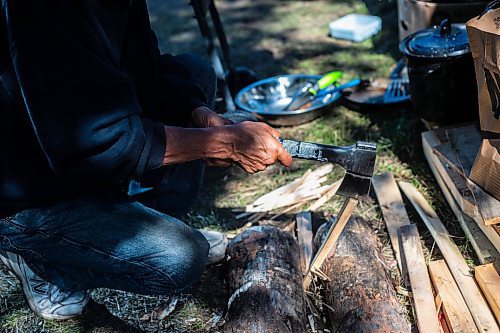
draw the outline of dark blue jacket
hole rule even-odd
[[[161,167],[166,145],[163,124],[180,125],[187,123],[191,109],[206,103],[206,98],[185,67],[171,56],[161,57],[155,36],[151,29],[145,0],[3,0],[0,18],[0,215],[104,188],[123,187],[130,178],[140,178],[146,171]],[[98,15],[94,7],[98,1],[105,3],[119,2],[126,5],[124,16]],[[117,44],[113,36],[123,36],[123,41]],[[122,42],[121,54],[116,54],[116,46]],[[117,16],[120,20],[112,22]]]

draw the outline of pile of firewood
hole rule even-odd
[[[340,222],[335,218],[320,227],[314,237],[311,212],[305,211],[296,216],[296,229],[289,232],[270,226],[259,226],[248,228],[231,241],[228,251],[228,278],[230,294],[223,332],[316,332],[316,323],[321,322],[323,332],[411,332],[411,326],[400,303],[387,265],[381,252],[382,246],[378,237],[370,226],[361,217],[353,217],[344,224],[334,240],[334,246],[321,256],[325,258],[313,272],[311,266],[324,248],[325,241]],[[458,248],[437,215],[418,190],[409,183],[402,182],[398,185],[390,173],[373,177],[373,187],[377,196],[401,275],[410,294],[416,325],[420,332],[498,332],[500,279],[494,264],[477,266],[475,280]],[[340,182],[328,185],[323,185],[332,166],[325,166],[305,174],[292,182],[255,200],[240,217],[255,219],[271,211],[277,213],[316,200],[309,208],[318,208],[335,194]],[[420,216],[442,253],[444,260],[425,262],[416,225],[408,217],[399,188],[401,189]],[[325,329],[320,310],[329,315],[329,327]],[[314,279],[310,287],[305,281],[312,271]],[[319,297],[322,308],[316,306]]]
[[[323,318],[316,305],[318,295],[331,320],[331,327],[323,332],[375,332],[410,332],[410,326],[405,317],[402,307],[397,300],[397,295],[386,266],[381,260],[381,243],[371,227],[362,218],[351,218],[344,230],[335,240],[336,246],[327,252],[319,267],[313,271],[311,267],[322,248],[324,240],[329,232],[338,221],[333,220],[319,229],[313,238],[311,213],[307,211],[296,215],[296,231],[290,233],[271,226],[258,226],[249,228],[232,240],[228,250],[228,263],[230,295],[224,328],[224,332],[306,332],[308,325],[310,331],[315,332],[316,323]],[[325,165],[313,171],[308,171],[301,177],[255,200],[239,218],[248,217],[255,220],[270,212],[281,213],[291,208],[311,202],[310,210],[318,209],[336,193],[341,181],[328,185],[323,185],[332,169],[332,165]],[[307,274],[312,274],[314,278],[311,288],[305,283]],[[315,292],[321,288],[324,292],[320,296]]]

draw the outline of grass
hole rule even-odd
[[[333,70],[345,71],[344,79],[387,77],[392,67],[399,58],[397,28],[396,1],[360,0],[320,1],[220,0],[216,2],[229,37],[235,63],[252,68],[263,77],[285,73],[323,73]],[[206,271],[201,284],[185,294],[176,296],[179,301],[173,313],[162,321],[141,319],[169,303],[170,297],[143,296],[103,289],[94,291],[92,296],[96,302],[88,314],[78,322],[52,323],[37,318],[26,307],[14,278],[0,270],[0,333],[27,332],[131,332],[135,330],[150,332],[207,332],[219,330],[227,297],[223,271],[216,267]],[[326,116],[306,124],[291,128],[280,128],[283,137],[340,145],[350,144],[358,140],[377,142],[378,148],[377,172],[392,172],[397,179],[411,182],[423,193],[440,216],[470,265],[474,263],[471,248],[441,194],[423,156],[420,143],[420,133],[423,128],[417,115],[411,111],[391,111],[362,114],[339,106]],[[247,222],[235,219],[234,209],[243,207],[259,196],[298,177],[315,163],[296,160],[290,170],[276,165],[259,174],[248,175],[237,168],[207,170],[206,179],[200,198],[186,221],[194,226],[233,232]],[[161,51],[177,54],[190,51],[205,55],[205,45],[199,33],[196,21],[192,19],[192,10],[184,0],[149,0],[152,23],[159,38]],[[330,39],[327,34],[327,25],[331,20],[352,12],[373,14],[383,17],[383,30],[371,40],[357,44]],[[380,212],[373,195],[362,202],[357,212],[367,220],[382,239],[384,256],[394,263],[394,258]],[[441,257],[429,233],[411,206],[406,204],[411,220],[418,225],[427,261]],[[339,211],[342,198],[336,196],[314,217],[323,218]],[[409,319],[413,319],[407,291],[400,287],[398,297],[406,307]],[[391,265],[395,285],[402,285],[396,267]],[[331,177],[338,179],[343,172],[337,167]]]

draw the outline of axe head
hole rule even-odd
[[[374,171],[376,156],[376,144],[365,142],[358,142],[354,145],[342,147],[291,140],[285,140],[278,138],[279,141],[291,156],[309,160],[334,163],[341,166],[346,170],[346,174],[337,192],[339,194],[348,197],[356,198],[357,196],[368,194],[370,190],[371,181]]]
[[[355,198],[359,196],[368,194],[370,190],[372,176],[374,172],[376,156],[376,145],[372,143],[358,142],[352,149],[348,157],[343,159],[342,163],[338,163],[346,169],[346,173],[340,186],[337,192],[339,194],[347,197],[351,197]]]
[[[364,176],[351,173],[347,171],[339,188],[336,193],[346,197],[350,197],[355,198],[369,193],[371,184],[371,177]]]

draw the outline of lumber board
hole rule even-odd
[[[472,181],[468,179],[468,183],[472,189],[473,195],[478,204],[480,213],[483,218],[485,225],[494,225],[500,223],[500,201],[490,195]]]
[[[296,219],[297,235],[299,246],[301,266],[303,274],[306,274],[309,268],[313,253],[313,240],[312,223],[312,219],[311,212],[307,211],[308,212],[302,212],[296,215]]]
[[[479,214],[479,210],[472,194],[472,192],[465,179],[457,170],[454,166],[455,166],[457,162],[452,161],[450,157],[454,157],[456,156],[450,143],[437,143],[432,148],[434,157],[432,159],[434,164],[442,164],[444,168],[450,169],[450,172],[447,172],[450,178],[449,187],[453,193],[455,199],[459,204],[461,208],[466,214],[473,215]],[[480,222],[484,224],[484,221]]]
[[[409,225],[403,226],[399,229],[399,235],[401,243],[402,253],[402,258],[404,262],[405,272],[408,276],[413,296],[413,303],[416,315],[418,329],[420,333],[440,333],[440,326],[438,320],[438,315],[434,303],[434,298],[431,284],[427,269],[423,252],[420,243],[420,239],[417,228],[413,223]]]
[[[456,153],[459,164],[456,166],[463,172],[463,176],[467,178],[469,177],[477,154],[480,148],[482,141],[482,137],[476,125],[465,126],[452,128],[446,130],[446,135],[451,143]]]
[[[439,260],[429,262],[429,272],[434,288],[442,303],[443,311],[447,325],[452,333],[473,333],[478,332],[473,319],[456,283],[451,274],[444,260]]]
[[[490,225],[500,223],[500,202],[495,198],[490,195],[469,179],[470,173],[482,141],[482,137],[476,125],[469,125],[467,126],[453,128],[446,130],[446,135],[450,142],[443,142],[444,147],[435,147],[439,155],[447,161],[454,170],[466,179],[466,184],[472,193],[471,199],[475,202],[486,225]]]
[[[496,322],[482,295],[469,271],[469,268],[459,249],[450,236],[448,232],[436,213],[418,190],[414,186],[409,183],[400,181],[399,185],[402,191],[412,204],[419,215],[422,219],[432,235],[442,254],[447,263],[454,278],[457,283],[476,325],[480,332],[498,332],[498,327]]]
[[[465,179],[459,175],[451,168],[447,168],[437,156],[433,152],[432,148],[440,144],[437,133],[431,131],[422,133],[422,143],[425,156],[432,171],[436,179],[450,206],[454,212],[477,254],[480,261],[490,262],[493,258],[498,258],[498,252],[500,252],[500,237],[494,227],[485,225],[481,216],[477,213],[472,214],[464,211],[466,215],[462,214],[456,204],[461,197],[457,192],[457,188],[465,186]],[[477,232],[477,227],[481,230],[483,234],[489,241],[487,243],[481,233]],[[466,218],[466,216],[470,217],[476,223],[470,223],[470,219]],[[491,252],[491,243],[495,250]],[[490,255],[492,259],[487,259]]]
[[[358,203],[358,199],[352,198],[347,198],[344,203],[335,222],[332,226],[329,231],[325,240],[319,249],[310,265],[310,268],[304,279],[303,285],[305,290],[309,288],[312,278],[311,274],[320,269],[320,268],[324,261],[328,256],[335,245],[340,235],[344,229]]]
[[[399,228],[405,225],[409,225],[410,221],[406,210],[403,201],[400,191],[394,178],[392,173],[385,173],[374,176],[372,179],[372,184],[378,200],[389,235],[394,253],[397,260],[400,271],[402,266],[401,259],[398,232]]]
[[[461,199],[463,202],[463,210],[469,213],[474,213],[477,209],[482,217],[485,224],[490,225],[500,223],[500,203],[497,199],[486,193],[483,189],[467,178],[463,178],[466,180],[462,182],[454,181],[462,186],[462,188],[457,188],[460,194]],[[446,166],[452,168],[456,173],[456,177],[464,177],[462,173],[460,173],[461,167],[459,156],[450,143],[443,143],[433,148],[434,152],[446,163]]]
[[[497,322],[500,322],[500,277],[498,273],[493,264],[486,264],[488,265],[477,266],[475,269],[475,277],[496,318]]]

